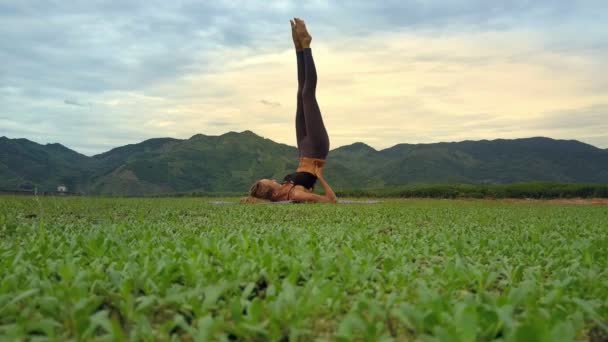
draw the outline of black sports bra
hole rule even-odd
[[[316,176],[308,172],[294,172],[294,173],[286,175],[283,180],[283,183],[290,183],[296,185],[300,185],[308,189],[313,189],[316,182],[317,178]]]

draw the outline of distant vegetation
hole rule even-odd
[[[195,135],[189,139],[158,138],[116,148],[90,158],[58,144],[41,145],[25,139],[10,139],[0,136],[0,190],[19,190],[44,192],[55,191],[58,184],[66,185],[69,191],[89,195],[120,196],[144,196],[197,193],[207,195],[215,193],[245,193],[255,180],[263,178],[282,180],[285,175],[294,171],[298,162],[298,152],[295,147],[277,143],[248,131],[239,133],[231,132],[218,136]],[[586,198],[588,192],[595,192],[597,187],[567,185],[501,186],[516,183],[577,183],[608,184],[608,151],[573,140],[559,140],[538,137],[522,139],[422,144],[401,144],[379,151],[361,142],[330,150],[325,174],[329,183],[341,194],[375,194],[405,197],[503,197],[509,195],[517,197],[555,197],[572,196],[573,191]],[[412,186],[411,184],[478,184],[469,186],[449,185]]]
[[[552,183],[516,183],[518,184],[497,185],[453,184],[426,184],[403,186],[398,186],[391,188],[367,189],[341,189],[336,192],[339,197],[413,198],[517,198],[548,199],[571,198],[608,198],[608,184],[574,184]],[[247,192],[217,192],[213,193],[201,192],[186,192],[155,195],[152,197],[235,197],[246,196]]]
[[[519,184],[499,185],[480,185],[458,184],[401,186],[389,189],[364,189],[340,190],[337,195],[348,197],[389,197],[412,198],[524,198],[543,199],[566,198],[608,198],[608,184],[568,184],[546,183],[517,183]]]

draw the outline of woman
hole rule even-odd
[[[329,149],[329,140],[315,95],[317,80],[316,70],[310,47],[312,38],[306,28],[304,21],[295,17],[294,20],[290,20],[297,59],[298,83],[296,121],[296,133],[300,162],[296,172],[285,176],[283,182],[279,183],[274,180],[264,179],[258,181],[250,188],[250,196],[255,198],[273,201],[320,202],[336,202],[336,197],[332,189],[323,178],[323,169]],[[311,192],[317,179],[325,189],[325,195],[319,195]]]

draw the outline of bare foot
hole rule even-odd
[[[310,48],[310,43],[311,45],[312,38],[308,31],[307,30],[305,22],[302,19],[298,18],[294,18],[295,23],[295,27],[296,33],[298,37],[302,48]]]
[[[300,51],[303,49],[301,45],[300,41],[296,32],[296,23],[294,20],[290,20],[292,35],[293,40],[296,51]]]

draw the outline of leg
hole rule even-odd
[[[302,93],[305,79],[304,70],[304,61],[303,52],[304,51],[300,50],[296,52],[297,61],[298,83],[297,100],[296,121],[295,119],[296,127],[296,134],[298,150],[299,150],[301,155],[301,146],[303,139],[307,136],[303,104]]]
[[[317,78],[316,69],[313,58],[312,53],[310,48],[304,48],[303,53],[304,61],[305,81],[302,93],[303,108],[306,128],[306,134],[305,143],[302,144],[302,149],[300,153],[302,157],[306,157],[326,159],[329,149],[329,138],[326,129],[324,125],[319,106],[316,99],[316,92]]]

